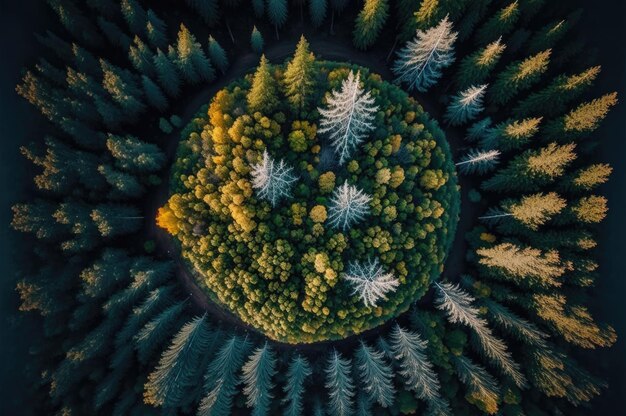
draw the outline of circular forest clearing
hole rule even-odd
[[[444,133],[411,96],[365,68],[333,62],[315,61],[302,40],[291,65],[269,65],[263,58],[256,72],[236,81],[220,91],[184,129],[172,173],[170,199],[159,211],[157,222],[179,241],[183,257],[188,261],[200,286],[216,301],[274,340],[292,343],[305,343],[341,338],[368,330],[407,310],[411,303],[421,298],[440,273],[456,227],[460,201],[455,170]],[[313,75],[303,90],[289,89],[294,78],[301,77],[299,59]]]

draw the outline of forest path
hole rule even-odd
[[[167,201],[169,194],[169,174],[146,203],[146,212],[148,216],[147,232],[149,237],[157,241],[157,253],[176,261],[176,273],[199,312],[206,311],[226,325],[236,325],[263,336],[261,332],[244,322],[237,316],[212,300],[196,283],[194,275],[180,255],[179,249],[173,238],[157,226],[154,220],[158,208]],[[386,61],[386,54],[362,52],[355,50],[351,45],[331,40],[325,35],[306,37],[311,49],[318,59],[348,62],[369,68],[372,72],[377,73],[388,81],[393,81],[393,76]],[[253,71],[258,64],[259,54],[247,53],[239,56],[230,66],[226,73],[218,77],[217,81],[203,87],[193,86],[196,90],[191,101],[185,102],[179,98],[171,111],[181,117],[183,127],[189,122],[202,105],[208,104],[218,91],[237,79]],[[462,274],[467,249],[464,237],[474,223],[480,207],[469,202],[467,193],[471,186],[471,177],[461,175],[458,180],[461,187],[461,205],[460,216],[454,241],[446,260],[442,279],[455,280]],[[264,52],[269,61],[275,64],[281,63],[293,54],[298,38],[292,38],[275,42],[265,48]],[[432,93],[427,96],[420,94],[412,94],[433,119],[440,121],[443,115],[438,109],[439,105],[433,98],[441,95]],[[458,160],[458,153],[464,151],[464,146],[461,132],[455,129],[444,129],[455,160]],[[324,350],[330,344],[352,345],[358,336],[350,336],[341,340],[302,344],[297,347],[302,350]],[[167,137],[165,149],[169,167],[173,163],[180,139],[180,129],[177,129]],[[366,336],[370,333],[376,333],[394,321],[391,320],[385,324],[364,332],[360,336]]]

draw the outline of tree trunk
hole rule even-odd
[[[279,40],[279,36],[278,27],[279,26],[275,25],[275,29],[276,39]]]
[[[398,37],[396,37],[391,49],[388,54],[386,58],[386,62],[388,62],[392,55],[395,50],[396,46],[398,42]]]
[[[226,21],[226,26],[230,37],[233,44],[235,44],[235,40],[228,21]]]

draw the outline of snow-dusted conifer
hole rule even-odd
[[[458,286],[448,283],[440,283],[434,282],[439,292],[436,300],[437,308],[446,312],[449,322],[453,324],[459,323],[472,329],[481,351],[486,357],[492,361],[501,372],[512,379],[517,386],[521,388],[526,386],[527,382],[525,376],[520,372],[518,364],[514,362],[504,342],[493,335],[485,319],[479,316],[479,310],[473,306],[474,298]]]
[[[446,121],[451,125],[460,125],[472,120],[484,109],[483,102],[483,98],[488,85],[484,84],[480,86],[472,86],[456,95],[448,107],[445,117]]]
[[[400,283],[398,279],[394,277],[393,272],[385,273],[377,258],[373,260],[368,258],[367,262],[361,263],[357,261],[349,263],[348,271],[343,277],[352,284],[354,288],[353,294],[358,294],[362,300],[366,307],[376,307],[376,303],[382,299],[387,300],[386,293],[395,291]]]
[[[347,179],[343,184],[335,190],[331,199],[328,211],[328,220],[331,226],[336,228],[340,228],[345,231],[352,225],[360,220],[369,213],[369,205],[371,197],[352,185],[348,185]]]
[[[347,416],[353,413],[353,405],[355,393],[355,387],[350,372],[351,360],[343,358],[335,349],[327,361],[325,370],[326,378],[325,386],[328,391],[328,400],[327,405],[329,414],[339,416]]]
[[[374,100],[369,91],[365,91],[360,84],[360,71],[355,76],[351,70],[347,78],[343,81],[340,91],[333,90],[328,98],[326,108],[318,108],[321,116],[320,126],[318,132],[327,134],[334,149],[339,155],[339,163],[343,164],[350,156],[352,152],[374,128],[373,121],[375,112],[378,110],[378,106],[374,105]]]
[[[285,164],[282,159],[277,163],[271,158],[266,149],[263,154],[262,161],[258,164],[253,165],[251,174],[253,178],[252,184],[253,188],[257,189],[259,197],[269,201],[274,207],[281,198],[287,198],[291,196],[291,189],[297,178],[293,173],[293,169]]]
[[[273,388],[272,378],[276,373],[276,357],[274,351],[270,348],[266,342],[263,347],[257,348],[252,354],[242,368],[242,380],[244,385],[243,390],[244,394],[247,398],[246,403],[248,407],[253,408],[252,415],[256,416],[267,415],[272,397],[271,391]]]
[[[362,341],[355,354],[356,366],[365,391],[372,402],[378,402],[382,407],[387,408],[391,406],[394,402],[395,390],[392,383],[393,375],[392,367],[387,363],[384,357],[384,353],[367,345]]]
[[[456,163],[456,166],[465,174],[471,174],[476,173],[483,174],[494,168],[499,160],[500,152],[497,150],[481,151],[483,150],[471,150],[468,154],[464,156],[460,162]]]
[[[452,31],[452,24],[447,16],[437,25],[425,31],[417,30],[415,39],[408,42],[404,48],[398,52],[398,56],[392,69],[398,80],[408,85],[409,89],[416,89],[421,92],[425,92],[438,81],[442,74],[442,69],[451,65],[455,60],[453,46],[458,34]]]
[[[404,379],[406,388],[415,391],[417,397],[426,401],[430,404],[432,402],[437,406],[439,406],[440,395],[439,391],[440,385],[437,375],[434,370],[432,364],[428,359],[426,353],[427,341],[422,340],[418,333],[406,330],[396,324],[390,334],[390,347],[394,357],[398,361],[400,368],[399,373]]]
[[[297,354],[291,361],[287,373],[287,381],[283,389],[285,394],[282,401],[286,406],[284,410],[284,416],[299,416],[303,414],[303,395],[305,391],[305,382],[308,377],[312,375],[312,371],[309,363],[307,359]]]

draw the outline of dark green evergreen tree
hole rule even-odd
[[[388,17],[388,12],[389,6],[387,0],[366,0],[363,7],[356,20],[355,28],[353,34],[353,44],[359,49],[365,50],[375,42]]]
[[[168,56],[159,49],[157,49],[157,53],[154,57],[155,71],[156,69],[158,82],[164,90],[169,96],[176,97],[180,93],[181,83],[181,78],[175,65],[170,60]]]
[[[224,74],[228,68],[229,64],[228,59],[224,50],[221,46],[213,37],[214,36],[209,36],[208,53],[210,60],[221,73]]]

